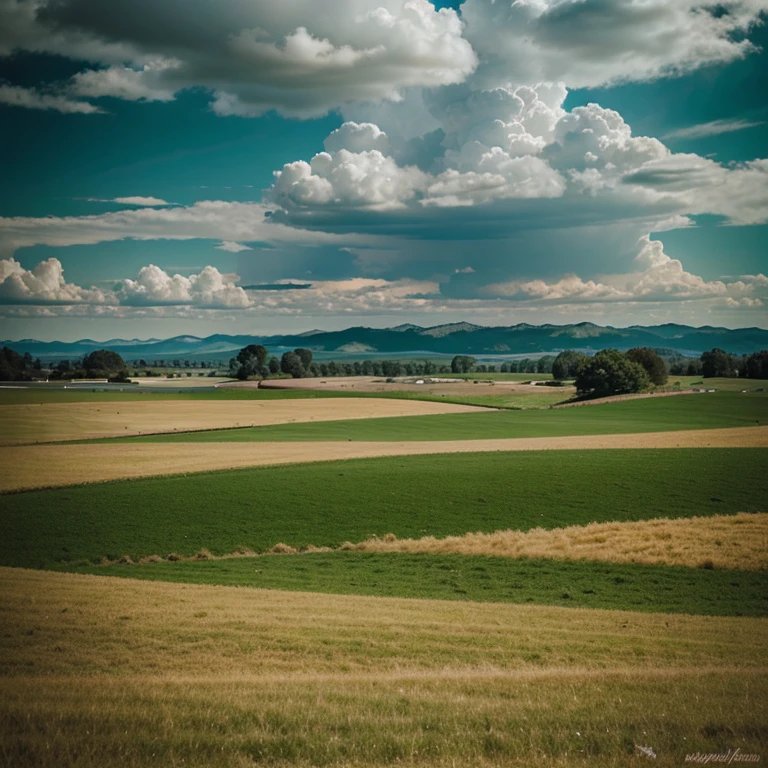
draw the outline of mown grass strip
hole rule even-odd
[[[101,442],[197,442],[366,441],[455,440],[629,433],[752,426],[768,423],[768,397],[729,392],[643,399],[561,409],[533,410],[379,418],[330,422],[298,423],[228,430],[121,438]]]
[[[768,573],[707,570],[681,567],[618,564],[462,555],[388,554],[336,552],[298,555],[265,555],[261,557],[212,561],[193,561],[81,567],[78,572],[175,582],[373,596],[509,603],[528,603],[576,607],[727,616],[768,616]]]
[[[45,568],[63,562],[174,553],[192,555],[204,546],[219,556],[242,546],[263,552],[280,541],[295,547],[333,546],[391,532],[403,539],[509,529],[554,528],[600,522],[764,511],[768,490],[765,449],[645,449],[523,452],[426,455],[267,467],[133,480],[3,495],[0,516],[0,564]]]

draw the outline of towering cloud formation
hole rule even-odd
[[[421,137],[421,147],[429,149],[420,158],[413,142],[400,135],[390,136],[374,124],[348,121],[326,139],[325,149],[311,160],[288,163],[279,172],[267,198],[284,209],[284,220],[305,226],[331,228],[353,209],[398,212],[433,226],[429,208],[473,209],[457,215],[474,218],[487,215],[477,208],[502,202],[510,232],[522,226],[516,214],[550,216],[554,226],[595,224],[619,218],[645,220],[661,215],[710,213],[728,218],[732,223],[749,224],[768,222],[768,160],[728,166],[691,154],[673,154],[659,139],[634,135],[619,113],[592,103],[566,112],[562,106],[567,92],[562,83],[540,83],[534,86],[474,90],[463,84],[423,94],[423,102],[439,127],[439,141],[427,142],[427,136]],[[539,201],[535,210],[521,207],[521,201]]]

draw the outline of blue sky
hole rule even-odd
[[[613,325],[671,323],[766,327],[768,214],[767,2],[735,0],[716,7],[692,0],[476,0],[436,6],[424,0],[337,0],[330,15],[321,1],[133,0],[0,0],[0,138],[4,151],[0,195],[0,313],[4,338],[69,339],[283,331],[467,320],[484,324],[594,322]],[[244,286],[310,282],[305,290],[246,290]]]

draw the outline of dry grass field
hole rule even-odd
[[[491,557],[536,558],[677,566],[698,568],[757,571],[768,570],[768,513],[740,513],[733,515],[670,519],[664,518],[642,521],[599,523],[550,529],[537,528],[526,531],[506,530],[489,533],[478,532],[440,538],[432,536],[416,539],[398,538],[393,534],[375,536],[358,543],[346,542],[337,549],[344,551],[383,553],[483,555]],[[205,549],[189,557],[174,555],[176,560],[223,560],[262,556],[251,550],[241,548],[229,554],[217,556]],[[309,554],[338,551],[332,548],[310,545],[300,550],[281,542],[270,548],[266,554]],[[157,554],[143,557],[141,564],[161,561],[163,557]],[[104,560],[102,564],[122,564],[121,560],[114,561]]]
[[[751,427],[628,434],[455,441],[347,442],[219,443],[164,443],[25,445],[0,447],[0,492],[81,484],[108,480],[258,466],[373,457],[499,451],[558,450],[646,448],[768,447],[768,427]],[[404,402],[403,405],[423,406],[430,403]],[[354,401],[345,400],[344,414],[347,418],[347,404]]]
[[[490,533],[472,533],[442,538],[398,539],[392,535],[374,538],[355,544],[344,545],[343,549],[367,552],[392,552],[453,554],[585,560],[619,563],[635,563],[757,571],[768,569],[768,513],[742,513],[736,515],[652,520],[632,522],[594,523],[584,526],[572,526],[547,530],[538,528],[525,532],[509,530]]]
[[[264,386],[271,389],[306,389],[316,391],[349,391],[369,393],[411,392],[435,396],[497,396],[513,394],[518,395],[539,395],[546,392],[558,394],[561,401],[575,394],[575,386],[566,386],[553,389],[517,381],[491,380],[484,378],[483,374],[477,374],[477,380],[455,379],[436,377],[418,377],[398,378],[388,382],[385,377],[340,377],[268,380]],[[535,380],[538,375],[530,373],[530,379]],[[425,383],[417,384],[418,379]]]
[[[768,660],[764,641],[768,620],[711,618],[612,611],[335,596],[158,583],[9,569],[0,569],[0,763],[21,767],[86,766],[384,766],[593,766],[604,768],[645,763],[637,746],[652,748],[659,766],[682,766],[686,754],[738,748],[745,754],[765,751],[768,735],[763,715],[768,698]]]
[[[353,399],[324,398],[303,400],[231,401],[155,401],[52,403],[28,405],[0,405],[0,445],[13,445],[173,432],[281,424],[286,423],[473,412],[482,410],[475,407],[445,403],[379,398]]]

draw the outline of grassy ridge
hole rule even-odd
[[[299,555],[266,555],[261,557],[213,561],[152,563],[141,565],[93,566],[75,569],[79,572],[163,581],[357,595],[570,606],[575,607],[730,616],[768,616],[768,572],[721,571],[669,566],[631,565],[459,555],[421,555],[337,552]]]
[[[258,468],[116,482],[3,495],[0,516],[0,564],[33,567],[126,554],[133,557],[174,552],[189,556],[205,546],[215,554],[227,553],[242,545],[261,552],[281,541],[294,546],[334,546],[392,532],[401,538],[508,529],[552,528],[596,522],[764,511],[768,490],[768,475],[765,471],[766,451],[759,449],[647,449],[614,451],[600,450],[424,455]]]
[[[768,423],[768,397],[735,393],[717,393],[643,399],[559,409],[396,417],[328,422],[297,423],[219,431],[120,438],[100,442],[187,442],[316,441],[334,440],[373,441],[454,440],[626,433],[752,426]]]

